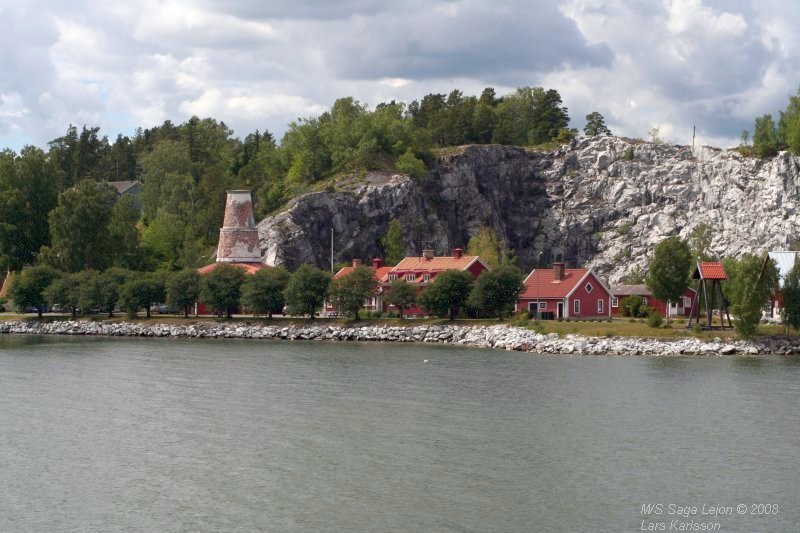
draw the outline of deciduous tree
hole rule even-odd
[[[328,295],[334,307],[341,312],[345,312],[354,316],[355,320],[359,320],[359,312],[366,302],[375,295],[379,287],[378,281],[375,277],[375,273],[371,268],[364,266],[358,266],[347,274],[337,279],[333,279],[328,289]]]
[[[198,302],[200,291],[200,277],[195,269],[188,269],[171,273],[168,278],[165,285],[165,294],[166,304],[183,310],[184,316],[188,318],[190,306]]]
[[[39,318],[41,318],[44,309],[47,302],[44,292],[59,276],[59,272],[49,266],[43,265],[41,266],[36,266],[25,269],[13,278],[9,290],[9,295],[15,305],[22,308],[27,307],[35,307]]]
[[[687,243],[675,235],[663,240],[656,245],[653,259],[650,264],[649,273],[647,279],[647,287],[652,293],[654,297],[665,302],[675,301],[681,297],[688,284],[688,278],[692,260],[692,255]],[[666,322],[669,324],[669,315]]]
[[[390,283],[389,289],[385,292],[383,297],[388,306],[394,305],[398,310],[400,319],[403,319],[403,311],[416,303],[417,297],[417,288],[401,279],[396,279]]]
[[[205,304],[218,311],[224,312],[227,318],[231,318],[232,309],[240,304],[241,289],[246,277],[244,270],[237,266],[222,264],[201,278],[200,300]]]
[[[331,278],[330,273],[306,264],[298,268],[291,276],[284,293],[287,305],[293,314],[308,315],[312,318],[322,308]]]
[[[520,270],[514,266],[504,265],[494,270],[483,271],[477,278],[469,296],[468,302],[470,306],[478,310],[484,310],[496,314],[501,320],[513,311],[518,296],[524,289],[523,282],[524,276]]]
[[[291,276],[283,267],[278,266],[260,270],[247,277],[242,287],[242,303],[251,311],[258,314],[267,314],[271,319],[273,311],[281,310],[285,304],[284,292]]]
[[[447,316],[452,321],[465,304],[472,286],[473,278],[469,272],[457,270],[445,270],[437,275],[434,279],[422,292],[419,299],[420,304],[428,313],[439,316]]]

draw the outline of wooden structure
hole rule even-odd
[[[524,290],[518,297],[515,312],[528,311],[531,315],[546,319],[570,318],[575,319],[608,319],[611,315],[610,302],[611,294],[609,289],[591,269],[566,269],[564,262],[555,262],[550,269],[534,269],[523,282]]]
[[[718,304],[720,319],[720,329],[725,330],[724,321],[726,316],[730,327],[733,328],[727,306],[727,302],[722,289],[722,282],[728,279],[722,264],[718,262],[698,262],[691,278],[697,280],[696,296],[691,308],[687,328],[692,327],[694,321],[700,325],[700,306],[702,301],[705,306],[707,322],[703,329],[714,329],[713,312]]]

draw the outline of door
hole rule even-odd
[[[557,305],[557,318],[563,318],[564,316],[564,303],[562,302],[558,302]]]

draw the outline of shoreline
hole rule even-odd
[[[671,339],[635,337],[595,337],[576,334],[539,334],[534,331],[508,325],[419,325],[403,326],[279,325],[227,324],[204,322],[182,325],[169,324],[104,321],[100,322],[73,320],[49,322],[11,320],[0,322],[0,334],[185,338],[224,338],[282,340],[297,340],[428,343],[447,344],[544,354],[579,355],[700,356],[746,355],[789,355],[800,354],[800,337],[761,337],[749,340],[724,340],[717,338],[710,341],[689,338]]]

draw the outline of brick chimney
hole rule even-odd
[[[460,259],[463,255],[463,249],[458,247],[453,249],[453,255],[454,259]]]
[[[565,262],[553,262],[553,280],[558,282],[563,281],[565,273]]]
[[[227,192],[224,220],[220,233],[216,262],[261,262],[262,256],[258,232],[254,222],[251,194],[249,190],[232,190]]]
[[[435,251],[432,249],[424,249],[423,252],[423,258],[427,261],[431,261],[434,257]]]
[[[383,260],[380,258],[374,258],[372,261],[372,268],[373,270],[377,270],[382,267],[383,267]]]
[[[352,267],[355,268],[362,265],[362,260],[360,259],[353,259],[352,262]]]

